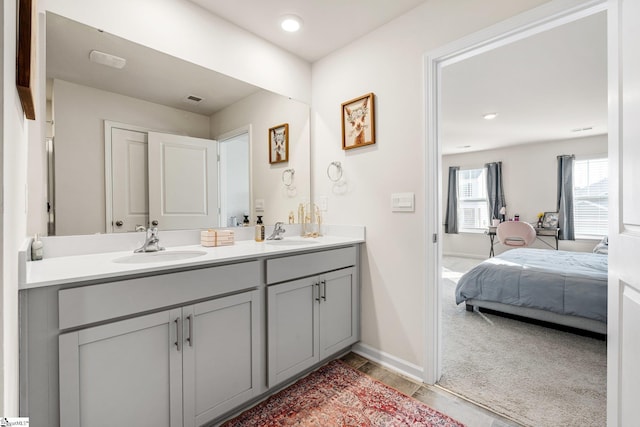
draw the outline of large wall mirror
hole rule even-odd
[[[310,137],[308,105],[271,92],[49,12],[46,16],[47,137],[49,147],[48,195],[51,208],[49,235],[71,235],[134,231],[137,226],[157,225],[161,230],[224,227],[241,223],[245,214],[254,222],[257,215],[263,215],[266,224],[286,220],[290,211],[295,212],[299,203],[308,201],[310,196]],[[269,128],[288,123],[288,162],[269,164]]]

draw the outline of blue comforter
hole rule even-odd
[[[456,303],[459,304],[468,299],[474,299],[547,310],[555,313],[579,316],[607,322],[607,274],[608,268],[607,255],[589,253],[522,248],[507,251],[483,262],[462,276],[456,287]]]

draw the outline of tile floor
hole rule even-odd
[[[521,425],[451,393],[437,386],[432,386],[416,382],[354,353],[349,353],[340,359],[362,372],[394,388],[399,391],[416,399],[470,427],[517,427]]]

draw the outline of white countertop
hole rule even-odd
[[[289,237],[275,244],[270,241],[258,242],[251,240],[236,241],[233,245],[207,248],[200,245],[176,246],[167,248],[165,252],[180,251],[204,251],[206,255],[180,260],[131,264],[113,262],[117,259],[132,255],[132,250],[81,255],[61,256],[26,262],[25,279],[19,286],[20,290],[29,289],[53,285],[96,281],[100,279],[124,278],[143,274],[183,268],[198,267],[241,260],[295,253],[361,243],[365,242],[364,237],[357,237],[324,236],[315,238]],[[291,245],[287,245],[285,241],[296,241]]]

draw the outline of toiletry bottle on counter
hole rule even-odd
[[[34,238],[31,245],[31,259],[32,261],[41,260],[43,259],[43,245],[42,241],[38,239],[38,234],[35,234]]]
[[[262,216],[257,216],[256,226],[255,233],[255,241],[260,242],[264,241],[265,235],[265,228],[262,221]]]

